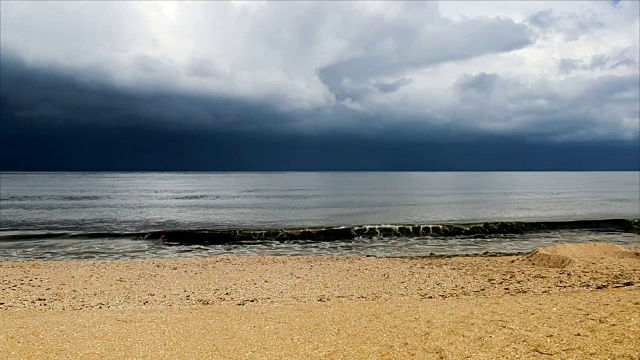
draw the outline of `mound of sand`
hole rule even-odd
[[[577,261],[602,261],[609,262],[622,259],[640,260],[640,250],[637,248],[626,248],[615,244],[607,243],[594,242],[592,243],[566,244],[559,244],[538,249],[522,257],[521,261],[525,263],[544,267],[559,268],[563,268],[571,265]]]

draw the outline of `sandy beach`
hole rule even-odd
[[[68,261],[0,262],[0,358],[150,358],[350,358],[436,358],[565,358],[640,359],[640,249],[601,243],[555,245],[523,256],[430,258],[222,256],[197,258],[108,261]]]

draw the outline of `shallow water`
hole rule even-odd
[[[288,241],[244,241],[226,244],[193,245],[172,243],[153,240],[115,239],[71,239],[0,241],[0,260],[40,260],[101,259],[105,260],[228,255],[284,255],[381,256],[385,257],[394,256],[460,255],[490,253],[522,253],[531,251],[536,248],[561,243],[574,243],[595,241],[615,243],[626,246],[640,246],[640,235],[631,233],[582,231],[558,231],[538,233],[494,236],[482,238],[466,237],[408,237],[358,238],[349,240],[319,241],[292,240]]]

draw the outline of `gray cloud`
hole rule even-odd
[[[151,74],[165,73],[171,71],[175,71],[173,64],[171,64],[159,58],[154,57],[146,55],[139,55],[134,58],[134,67],[142,72],[142,73]]]
[[[621,67],[631,67],[635,66],[637,68],[638,64],[640,48],[636,47],[627,47],[623,49],[612,57],[609,65],[609,69],[615,69]]]
[[[603,28],[605,25],[594,12],[587,12],[583,14],[571,13],[560,15],[556,14],[553,10],[547,9],[536,13],[532,15],[527,19],[529,24],[546,34],[551,33],[558,33],[562,35],[566,41],[575,41],[592,31]]]
[[[569,74],[578,71],[612,70],[618,68],[628,67],[632,69],[637,68],[638,60],[631,54],[637,54],[637,47],[627,47],[620,50],[615,50],[609,53],[602,53],[591,56],[589,61],[579,59],[563,58],[557,61],[558,71],[562,74]]]
[[[367,42],[361,46],[365,53],[322,67],[319,71],[320,80],[340,99],[353,97],[353,87],[379,77],[397,75],[407,71],[453,61],[463,60],[488,54],[507,52],[524,47],[532,43],[526,27],[506,19],[474,19],[455,23],[443,20],[431,25],[426,23],[423,27],[409,28],[403,27],[399,18],[398,23],[393,23],[378,29],[373,29]]]
[[[496,74],[490,74],[482,72],[476,75],[466,75],[457,81],[456,86],[463,94],[468,94],[470,93],[484,95],[490,95],[494,90],[498,84],[500,80],[500,76]]]
[[[203,57],[192,57],[192,58],[186,67],[186,73],[190,76],[198,77],[203,78],[218,78],[223,76],[222,72],[218,69],[216,67],[212,62],[207,59]]]
[[[608,55],[604,54],[599,54],[591,57],[590,69],[602,69],[609,60],[609,59]]]
[[[518,134],[534,139],[551,140],[581,140],[599,138],[618,138],[637,139],[640,131],[637,115],[640,111],[640,73],[624,76],[602,76],[586,81],[574,80],[570,85],[575,92],[565,92],[546,86],[539,86],[523,83],[515,79],[503,78],[495,74],[480,73],[475,75],[465,75],[456,83],[459,96],[457,107],[450,112],[449,116],[480,131],[487,131],[491,133]]]
[[[551,9],[546,10],[537,12],[528,18],[529,22],[533,25],[539,28],[550,28],[555,25],[559,21],[558,17],[554,15]]]
[[[565,58],[563,58],[558,61],[558,69],[561,74],[569,74],[577,70],[584,68],[584,64],[581,60],[575,59]]]
[[[609,69],[615,69],[621,67],[628,67],[637,66],[637,61],[633,59],[629,58],[625,58],[617,61],[609,66]]]
[[[402,87],[411,84],[414,80],[407,78],[403,78],[390,82],[386,82],[380,81],[373,84],[381,93],[385,94],[389,94],[398,91]]]

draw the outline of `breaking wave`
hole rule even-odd
[[[122,238],[146,240],[156,240],[184,244],[226,244],[245,241],[287,241],[292,240],[323,241],[346,240],[360,238],[381,238],[458,237],[484,237],[498,235],[518,235],[536,232],[564,230],[579,230],[624,232],[640,234],[640,219],[605,219],[597,220],[527,222],[490,222],[467,224],[392,224],[299,228],[246,229],[242,228],[208,229],[177,229],[140,232],[33,232],[0,234],[0,241],[39,239],[109,239]]]

